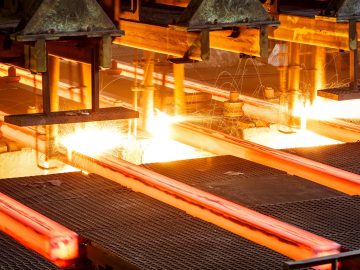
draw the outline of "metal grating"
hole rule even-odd
[[[360,197],[352,197],[298,177],[285,174],[279,171],[256,164],[239,158],[228,156],[164,163],[147,164],[147,167],[165,175],[225,198],[254,209],[258,211],[317,234],[333,240],[341,244],[344,248],[349,250],[360,249]],[[229,175],[224,173],[232,171],[236,175]],[[343,149],[344,152],[350,149]]]
[[[360,249],[360,196],[343,196],[341,197],[337,197],[322,199],[271,205],[255,207],[255,210],[267,214],[299,227],[337,242],[342,245],[343,248],[350,250]]]
[[[271,204],[295,201],[299,201],[338,196],[343,195],[341,193],[307,180],[294,176],[289,175],[284,172],[249,161],[231,156],[219,156],[217,157],[205,158],[164,163],[159,163],[147,164],[146,167],[177,180],[204,190],[246,206],[251,207],[264,204]]]
[[[288,149],[284,150],[284,151],[300,156],[326,164],[335,167],[358,174],[360,174],[360,141],[355,143],[351,143],[332,145],[326,146],[312,147],[298,148]]]
[[[27,249],[21,245],[11,238],[0,231],[0,269],[3,270],[52,270],[61,269],[54,265],[49,262],[44,258],[32,251]]]
[[[351,100],[360,98],[360,91],[354,91],[352,87],[345,87],[343,88],[335,88],[319,90],[317,93],[317,95],[321,97],[330,99],[338,101]]]
[[[235,269],[239,270],[244,269],[281,269],[282,264],[287,258],[262,246],[255,244],[229,232],[209,223],[196,219],[177,209],[162,203],[142,194],[133,192],[111,181],[92,174],[86,176],[78,173],[0,180],[0,191],[9,195],[39,212],[79,233],[114,254],[119,258],[141,269]],[[62,184],[42,187],[30,185],[31,183],[52,181],[55,177]]]

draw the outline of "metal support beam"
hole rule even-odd
[[[92,84],[91,71],[92,73],[91,66],[91,65],[83,63],[78,63],[80,71],[81,83],[81,101],[86,109],[87,109],[91,108],[92,104],[91,98]]]
[[[42,95],[43,103],[42,105],[44,114],[48,114],[51,112],[50,99],[50,84],[49,71],[47,67],[46,66],[46,72],[42,73]],[[46,63],[48,62],[46,59]],[[45,65],[47,66],[47,64]]]
[[[351,81],[350,86],[353,90],[354,92],[358,92],[358,74],[359,70],[358,65],[359,65],[358,60],[358,35],[356,27],[356,21],[350,21],[349,24],[349,39],[350,59],[350,79]]]
[[[185,101],[184,83],[185,75],[185,68],[184,64],[173,64],[174,82],[174,89],[175,109],[175,114],[178,115],[182,114],[186,112]]]
[[[52,112],[58,111],[59,109],[59,103],[58,88],[58,84],[60,77],[60,59],[57,57],[53,56],[49,56],[48,59],[49,63],[48,67],[49,69],[50,97],[50,108]]]
[[[98,48],[92,50],[92,59],[91,72],[91,76],[92,80],[91,81],[91,85],[92,91],[91,89],[92,96],[91,100],[92,106],[92,111],[95,112],[99,111],[100,106],[100,102],[99,100],[100,96],[100,92],[99,87],[100,87],[99,82],[99,73],[100,69],[99,62],[99,52]]]
[[[349,51],[349,23],[339,23],[335,21],[315,19],[306,17],[287,15],[282,14],[275,17],[281,22],[278,28],[269,28],[269,39],[279,40],[323,47],[339,49]],[[355,28],[360,29],[360,23],[357,23]]]
[[[154,53],[149,51],[144,51],[144,55],[145,65],[144,69],[143,90],[144,88],[142,99],[142,109],[143,107],[142,120],[143,130],[149,130],[149,121],[151,121],[154,117],[154,87],[153,83],[154,61]]]
[[[294,127],[296,124],[294,118],[293,119],[295,107],[298,99],[300,87],[300,69],[301,71],[300,62],[300,44],[294,43],[290,43],[289,65],[288,82],[288,96],[287,94],[288,102],[288,113],[290,117],[288,124],[290,127]]]
[[[190,49],[193,44],[199,39],[200,33],[190,32],[172,28],[146,24],[143,23],[121,20],[120,24],[122,29],[126,31],[126,35],[115,39],[113,43],[117,44],[170,55],[177,57],[183,57]],[[210,44],[210,48],[219,49],[238,53],[242,53],[255,56],[260,56],[260,29],[249,29],[245,27],[239,27],[240,35],[231,38],[232,30],[216,31],[209,32]],[[196,49],[192,49],[188,57],[193,60],[201,60],[201,48],[197,47]]]
[[[324,89],[326,84],[326,74],[325,70],[326,62],[326,48],[322,47],[314,46],[311,49],[311,55],[310,53],[311,61],[311,74],[312,88],[310,94],[310,101],[312,104],[315,100],[317,96],[317,91],[321,89]]]
[[[57,57],[53,56],[49,56],[48,59],[49,63],[48,67],[49,71],[50,89],[49,88],[50,94],[50,108],[51,112],[55,112],[59,111],[59,94],[58,96],[59,89],[58,85],[60,77],[60,59]],[[47,132],[48,138],[47,143],[47,147],[49,150],[49,155],[52,155],[54,152],[54,146],[55,148],[58,142],[57,138],[58,136],[58,126],[56,125],[52,125],[54,126],[49,126]]]

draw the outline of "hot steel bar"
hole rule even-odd
[[[230,153],[235,156],[278,169],[301,177],[351,195],[360,195],[360,175],[352,173],[330,166],[281,151],[264,146],[212,130],[187,123],[188,124],[180,124],[175,125],[172,135],[174,139],[189,145],[214,153],[221,155]]]
[[[39,253],[58,265],[66,265],[68,261],[77,258],[78,254],[78,235],[74,232],[38,213],[4,194],[0,193],[0,229],[27,247]]]

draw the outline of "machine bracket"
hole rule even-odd
[[[210,39],[209,32],[210,31],[204,30],[199,33],[199,36],[190,47],[189,49],[182,58],[169,58],[169,62],[177,64],[188,63],[192,63],[197,61],[190,59],[191,53],[192,51],[198,49],[196,48],[200,48],[200,52],[201,52],[200,56],[202,60],[208,60],[210,57]]]

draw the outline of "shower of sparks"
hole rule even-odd
[[[104,153],[111,154],[128,161],[136,164],[171,161],[211,156],[211,154],[178,142],[170,138],[171,129],[171,125],[183,120],[179,117],[171,116],[158,111],[153,120],[150,121],[149,126],[148,135],[140,132],[138,137],[133,136],[129,136],[128,132],[111,126],[111,124],[105,125],[99,125],[93,124],[81,128],[79,127],[72,131],[61,136],[59,143],[67,149],[68,157],[71,160],[73,151],[92,156],[100,155]]]
[[[170,138],[171,136],[171,126],[176,123],[180,122],[184,120],[181,116],[170,116],[162,112],[157,111],[154,119],[150,122],[149,126],[149,130],[151,137],[140,142],[142,150],[143,150],[142,163],[162,162],[179,160],[211,156],[211,154],[192,147],[178,142]]]
[[[124,135],[120,133],[117,129],[110,127],[104,127],[88,126],[84,128],[78,128],[74,131],[61,137],[60,143],[67,148],[68,152],[76,151],[85,154],[90,155],[94,155],[104,153],[122,145],[124,140]]]

